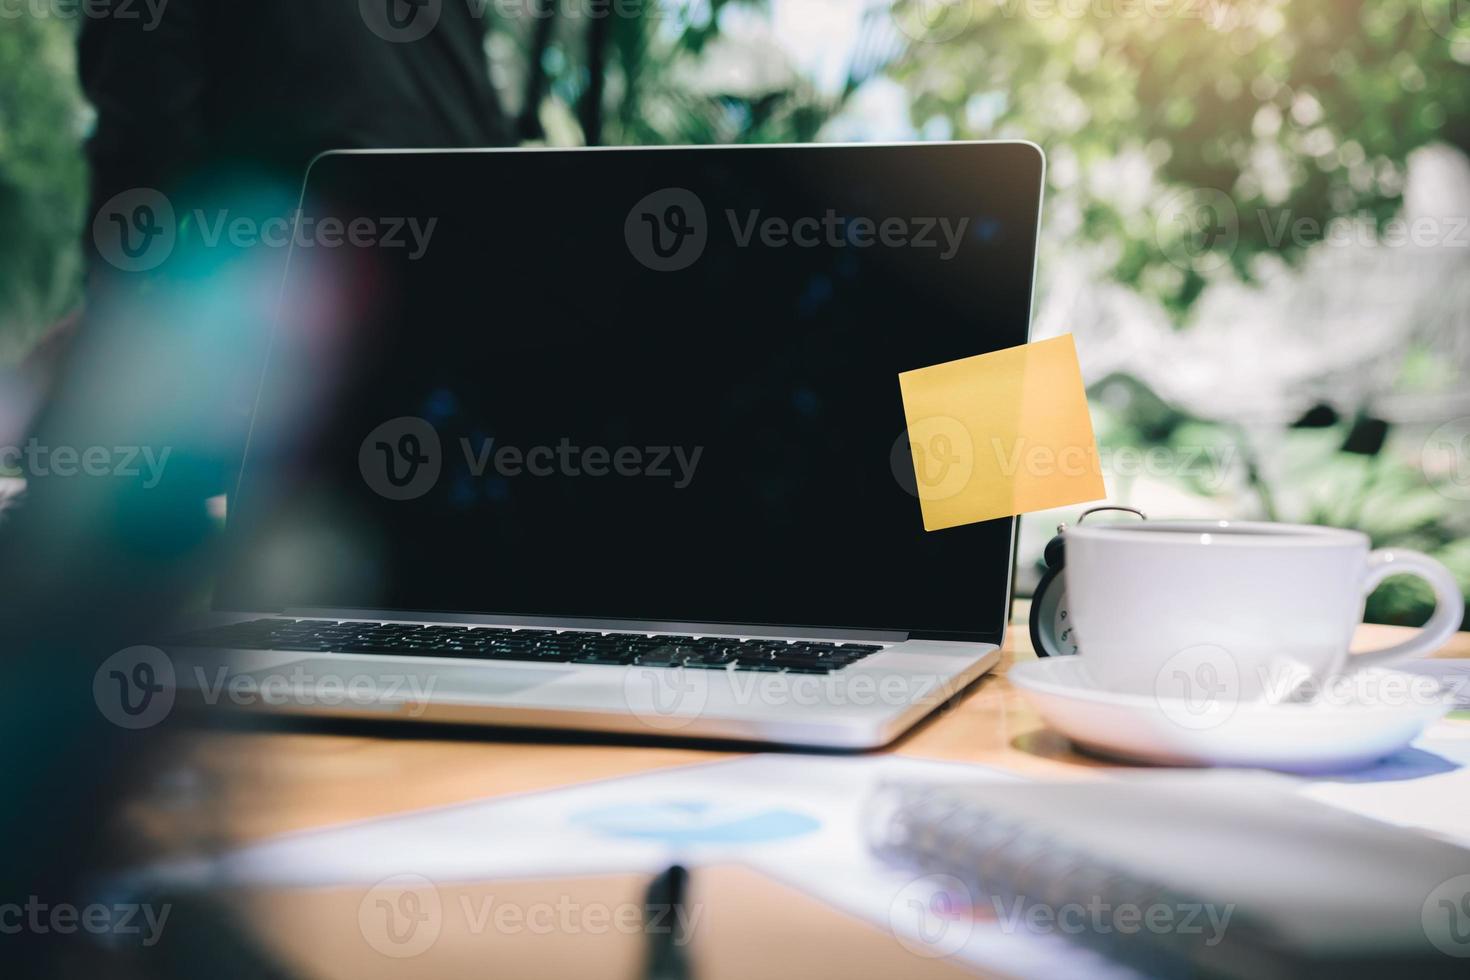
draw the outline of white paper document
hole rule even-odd
[[[993,784],[999,791],[1019,777],[982,767],[888,756],[850,757],[769,754],[680,767],[531,794],[494,798],[280,836],[219,856],[151,868],[138,877],[205,886],[302,887],[377,883],[397,875],[421,876],[434,883],[658,871],[677,862],[693,869],[731,862],[747,865],[889,932],[918,956],[936,956],[1011,976],[1134,978],[1135,974],[1053,931],[1037,934],[1015,910],[978,895],[956,900],[955,880],[887,866],[870,854],[864,824],[866,802],[885,781]],[[1433,727],[1410,748],[1358,774],[1309,779],[1235,771],[1189,772],[1190,778],[1279,780],[1311,798],[1385,822],[1418,828],[1470,847],[1470,726],[1448,720]],[[1139,775],[1168,778],[1169,770],[1122,767],[1111,772],[1092,770],[1093,777]]]
[[[415,874],[439,882],[661,870],[676,862],[694,869],[720,863],[745,864],[885,930],[919,956],[938,956],[1012,976],[1131,978],[1138,976],[1057,934],[1035,934],[1013,910],[980,899],[963,908],[946,889],[944,878],[886,866],[870,854],[862,828],[863,802],[885,781],[1008,783],[1017,778],[982,767],[890,757],[760,755],[736,760],[687,766],[545,792],[491,799],[278,837],[216,858],[154,870],[201,885],[311,886],[377,882],[394,875]]]
[[[1373,767],[1356,772],[1304,780],[1303,795],[1384,822],[1423,831],[1470,848],[1470,724],[1448,719],[1432,726],[1410,746]]]

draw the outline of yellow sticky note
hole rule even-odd
[[[906,372],[899,375],[924,529],[929,531],[1100,499],[1106,493],[1073,336],[1065,336]]]

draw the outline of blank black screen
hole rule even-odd
[[[997,639],[1003,627],[1014,521],[1008,519],[925,533],[913,492],[898,373],[1027,341],[1043,164],[1029,144],[921,144],[904,146],[335,154],[317,160],[307,180],[302,228],[372,222],[356,243],[297,232],[284,299],[239,488],[230,505],[231,562],[218,595],[224,608],[329,607],[873,629]],[[408,219],[433,229],[416,249]]]

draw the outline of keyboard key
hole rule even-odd
[[[726,665],[733,662],[737,659],[736,654],[727,650],[709,650],[687,656],[684,662],[691,665],[695,664],[710,665]]]
[[[570,662],[584,664],[615,666],[627,666],[633,661],[633,654],[607,654],[583,652],[571,657]]]

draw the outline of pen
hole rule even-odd
[[[689,874],[683,866],[675,864],[654,877],[648,887],[645,898],[644,921],[648,952],[648,961],[645,973],[647,980],[690,980],[691,974],[685,948],[688,938],[683,935],[683,905]]]

